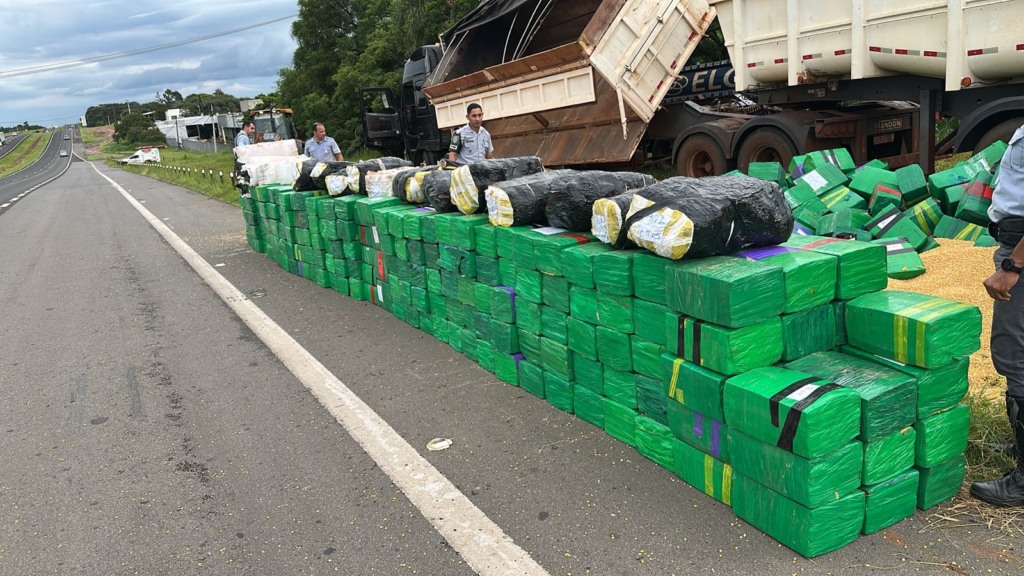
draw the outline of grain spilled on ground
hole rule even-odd
[[[971,356],[969,376],[971,392],[981,392],[1001,400],[1005,392],[999,376],[992,367],[989,342],[992,313],[992,302],[981,283],[994,271],[993,256],[994,248],[975,248],[971,242],[939,238],[940,247],[920,254],[927,270],[924,274],[911,280],[889,280],[889,289],[913,291],[946,298],[978,306],[982,315],[981,349]]]

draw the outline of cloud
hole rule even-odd
[[[290,65],[295,43],[289,34],[294,17],[263,26],[255,25],[298,14],[297,2],[265,0],[215,2],[191,0],[162,4],[142,3],[119,0],[73,3],[64,1],[44,0],[31,3],[9,0],[0,1],[0,127],[28,122],[32,124],[53,125],[76,122],[89,106],[125,101],[148,102],[168,88],[186,94],[219,90],[236,96],[249,97],[275,90],[278,70]],[[28,73],[41,67],[79,63],[93,59],[106,60],[47,71]],[[145,51],[170,44],[178,44],[159,50]],[[226,33],[240,28],[250,28],[242,32]]]

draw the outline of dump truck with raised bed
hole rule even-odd
[[[1021,123],[1019,85],[1022,45],[1012,43],[1012,26],[989,33],[993,46],[963,49],[963,58],[946,57],[948,45],[974,45],[980,25],[1024,17],[1024,0],[935,3],[812,2],[711,0],[706,11],[703,3],[610,0],[582,2],[523,0],[490,0],[482,3],[443,35],[444,46],[421,47],[406,64],[402,89],[397,100],[387,88],[364,88],[364,131],[367,146],[424,163],[444,157],[451,131],[463,123],[466,103],[480,102],[499,155],[539,155],[551,166],[636,164],[646,161],[671,161],[679,174],[693,176],[721,174],[735,167],[745,171],[751,162],[777,161],[786,166],[795,154],[846,147],[857,163],[880,158],[896,168],[916,161],[931,172],[935,155],[934,120],[939,113],[961,118],[960,129],[939,145],[940,151],[980,150]],[[735,70],[726,62],[684,66],[694,40],[707,30],[706,20],[718,17]],[[912,48],[890,47],[878,38],[908,38]],[[854,35],[853,13],[861,20]]]

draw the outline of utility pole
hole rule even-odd
[[[214,148],[214,153],[218,152],[217,151],[217,126],[216,119],[214,113],[213,105],[211,105],[211,114],[212,126],[213,132],[212,132]]]
[[[128,113],[129,115],[131,114],[130,101],[126,101],[128,109]]]

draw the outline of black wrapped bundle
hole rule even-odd
[[[535,156],[519,157],[485,160],[457,167],[454,171],[451,184],[451,201],[463,214],[473,214],[482,206],[486,205],[485,192],[486,188],[498,182],[503,182],[544,171],[543,163],[540,158]]]
[[[445,169],[439,169],[429,172],[423,179],[423,189],[427,202],[439,213],[457,211],[451,201],[450,188],[453,170]]]
[[[633,195],[628,211],[616,238],[616,246],[624,246],[630,241],[662,256],[678,260],[683,257],[698,258],[733,253],[747,247],[779,244],[789,238],[793,225],[793,217],[777,184],[744,176],[727,176],[696,179],[672,178],[638,191]]]
[[[298,176],[291,186],[296,191],[310,191],[319,189],[311,176],[314,169],[320,162],[314,159],[310,159],[303,162]],[[327,190],[325,185],[322,189]]]
[[[326,176],[336,174],[344,174],[346,168],[352,164],[352,162],[342,161],[331,161],[329,162],[318,162],[313,168],[310,173],[310,177],[317,189],[322,190],[327,190]]]
[[[637,190],[627,190],[626,192],[611,197],[596,199],[592,208],[592,232],[600,241],[611,244],[633,246],[624,235],[622,243],[619,242],[619,234]],[[643,188],[645,198],[652,201],[658,201],[685,195],[691,195],[695,193],[684,184],[695,179],[684,177],[673,177]]]
[[[436,165],[427,167],[416,167],[401,171],[394,178],[392,182],[393,192],[393,196],[397,197],[408,203],[422,204],[427,202],[427,198],[423,188],[424,179],[429,172],[438,170],[439,169]]]
[[[575,171],[569,170],[557,170],[541,172],[502,182],[491,184],[485,191],[486,203],[490,223],[495,226],[508,227],[544,222],[545,203],[549,196],[551,183]]]
[[[411,162],[401,158],[393,157],[382,157],[356,163],[346,167],[346,173],[349,178],[349,187],[355,193],[366,195],[365,180],[365,173],[370,172],[412,166]]]
[[[622,194],[628,190],[634,190],[655,184],[656,180],[650,175],[632,172],[611,172],[594,170],[590,171],[572,172],[556,180],[550,187],[545,209],[546,218],[550,225],[572,231],[584,231],[590,225],[593,205],[596,200]]]

